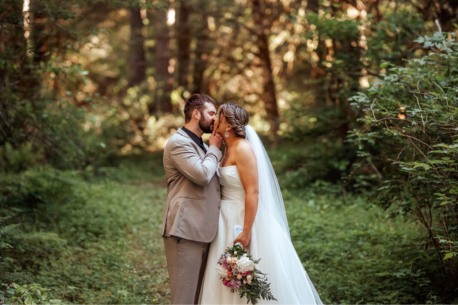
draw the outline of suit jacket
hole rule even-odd
[[[206,154],[180,127],[174,136],[173,135],[166,145],[164,152],[163,161],[167,182],[167,196],[162,225],[162,236],[166,237],[173,236],[195,241],[208,243],[212,241],[216,236],[218,226],[221,201],[220,185],[216,171],[222,155],[221,151],[214,146],[207,147]]]

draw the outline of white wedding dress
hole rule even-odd
[[[268,280],[271,284],[271,292],[277,300],[268,302],[261,299],[259,304],[323,304],[320,299],[297,254],[290,239],[284,206],[277,180],[269,159],[256,133],[251,127],[246,126],[247,138],[257,159],[260,187],[258,210],[252,230],[251,240],[247,250],[254,259],[261,259],[257,268],[267,275]],[[238,292],[232,293],[230,288],[224,286],[215,269],[219,258],[226,248],[233,245],[234,237],[234,226],[243,226],[245,213],[245,191],[236,167],[237,166],[219,167],[217,173],[220,179],[222,197],[218,231],[217,235],[210,247],[200,297],[200,304],[247,304],[246,297],[240,298]]]

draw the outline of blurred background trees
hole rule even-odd
[[[422,302],[455,302],[457,254],[456,195],[454,180],[455,160],[456,64],[455,36],[458,20],[458,1],[432,0],[137,0],[117,0],[0,0],[0,162],[3,184],[0,189],[0,218],[8,228],[17,223],[29,223],[21,228],[26,231],[56,230],[58,219],[67,219],[58,207],[80,192],[70,176],[77,172],[85,179],[117,177],[109,168],[119,168],[121,159],[161,151],[168,139],[184,122],[182,111],[187,97],[197,92],[211,95],[219,105],[232,100],[250,113],[250,123],[264,139],[283,188],[295,200],[306,197],[311,190],[339,195],[346,204],[353,195],[367,207],[376,204],[386,209],[389,220],[399,217],[412,224],[421,223],[417,231],[422,237],[408,237],[425,249],[435,249],[427,258],[409,254],[410,271],[379,272],[381,280],[370,278],[384,289],[364,299],[364,289],[355,288],[345,296],[334,291],[328,293],[330,302]],[[423,141],[417,149],[403,134]],[[447,61],[429,58],[431,52],[447,57]],[[296,233],[298,250],[305,233]],[[387,132],[377,119],[385,117]],[[432,223],[445,225],[440,228],[431,228]],[[102,302],[123,302],[116,298]],[[8,239],[4,244],[19,245]],[[154,162],[154,172],[161,166]]]

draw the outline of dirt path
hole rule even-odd
[[[158,303],[160,304],[169,303],[170,292],[168,281],[168,275],[161,233],[162,213],[166,195],[165,181],[149,181],[133,185],[137,190],[131,200],[135,205],[128,210],[133,224],[132,231],[128,236],[127,247],[129,250],[128,257],[130,264],[133,273],[138,275],[138,279],[133,287],[134,299],[141,300],[145,303]]]

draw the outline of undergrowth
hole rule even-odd
[[[75,172],[36,168],[19,174],[6,174],[1,177],[1,217],[9,216],[8,223],[21,224],[16,233],[3,236],[2,241],[13,246],[1,252],[0,281],[3,285],[1,299],[11,301],[16,294],[13,283],[17,285],[16,290],[25,291],[30,287],[41,287],[47,295],[47,303],[102,303],[119,304],[168,303],[170,294],[166,264],[160,232],[163,208],[166,192],[160,154],[153,156],[127,158],[116,167]],[[433,282],[438,273],[434,256],[420,248],[415,242],[417,235],[412,223],[400,217],[389,219],[390,212],[375,206],[369,206],[362,195],[345,194],[336,184],[317,182],[302,190],[284,189],[283,193],[293,242],[308,273],[325,303],[436,303],[441,301]]]

